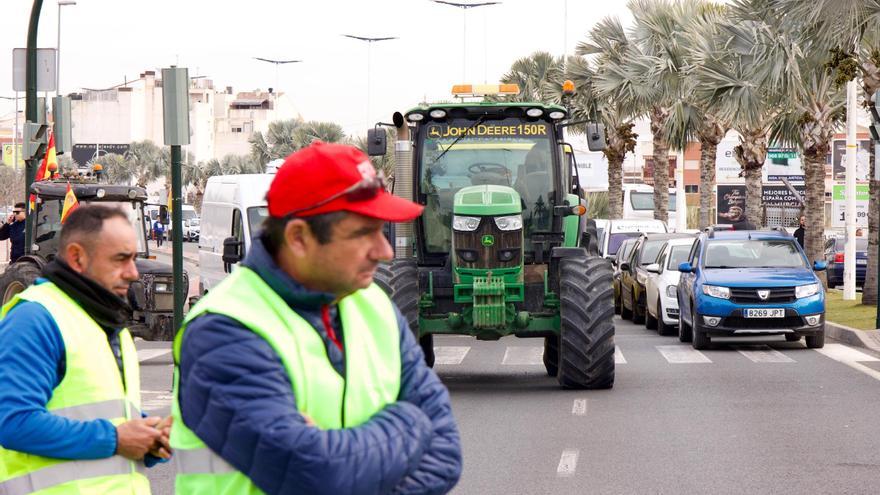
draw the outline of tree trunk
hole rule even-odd
[[[741,143],[734,148],[734,156],[742,168],[746,187],[746,216],[750,222],[760,228],[764,223],[764,219],[762,203],[762,168],[767,156],[767,131],[762,127],[755,128],[738,129],[741,136]]]
[[[762,173],[761,168],[752,166],[745,170],[746,204],[746,217],[757,228],[761,227],[764,223],[763,207],[762,202]]]
[[[876,145],[870,147],[870,170],[868,219],[869,223],[868,232],[869,236],[866,273],[862,295],[862,304],[869,305],[876,305],[878,297],[878,260],[878,232],[880,232],[880,211],[878,211],[878,201],[880,201],[880,183],[874,180],[875,170],[875,161]]]
[[[653,157],[654,191],[653,195],[654,203],[654,218],[668,223],[669,183],[669,162],[668,155],[669,147],[666,140],[665,125],[668,118],[668,111],[662,108],[655,108],[651,115],[651,128],[653,136]]]
[[[608,215],[609,219],[620,219],[623,215],[623,204],[622,175],[623,159],[615,157],[608,160],[608,184],[609,182],[608,199],[609,204],[608,211]]]
[[[805,188],[805,224],[804,249],[810,263],[824,259],[825,191],[825,164],[828,146],[818,147],[825,153],[804,153]],[[823,272],[815,272],[827,288],[827,275]]]
[[[702,139],[701,144],[700,171],[700,200],[699,229],[702,230],[714,223],[714,218],[710,218],[711,210],[714,204],[713,197],[715,181],[715,173],[717,149],[717,144],[708,139]]]

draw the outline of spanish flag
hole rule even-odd
[[[60,220],[63,225],[70,213],[72,213],[79,205],[78,201],[75,195],[69,182],[68,181],[67,187],[67,191],[64,200],[63,207]]]
[[[58,165],[57,162],[56,147],[54,141],[54,135],[50,133],[47,151],[35,176],[34,181],[43,181],[51,178],[52,174],[49,166],[54,164],[54,170],[57,170]]]

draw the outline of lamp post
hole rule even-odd
[[[366,111],[367,125],[370,125],[370,114],[371,110],[370,105],[371,81],[371,47],[374,42],[399,39],[396,37],[368,37],[345,34],[343,36],[353,39],[367,42],[368,46],[367,61],[367,80]]]
[[[299,63],[304,62],[301,60],[277,60],[259,57],[252,57],[256,60],[273,64],[275,65],[275,72],[276,78],[274,91],[276,100],[277,100],[278,91],[279,91],[278,85],[279,81],[279,66],[288,64]],[[275,110],[277,113],[277,108]]]
[[[500,4],[501,2],[497,1],[473,3],[461,3],[442,0],[431,0],[432,2],[451,6],[462,9],[463,15],[463,28],[462,51],[462,83],[466,82],[466,50],[467,10],[478,7]]]
[[[76,5],[76,0],[57,0],[58,10],[57,34],[56,57],[56,96],[60,96],[60,58],[61,36],[61,11],[63,6],[71,6]]]

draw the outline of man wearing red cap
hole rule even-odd
[[[460,438],[452,414],[447,390],[424,361],[423,353],[398,309],[372,281],[378,262],[389,260],[394,254],[382,231],[384,221],[409,221],[421,214],[422,206],[389,194],[366,155],[349,145],[316,143],[289,156],[278,171],[267,195],[269,216],[241,266],[197,304],[188,315],[174,342],[175,372],[174,428],[170,439],[177,461],[176,492],[191,494],[241,493],[376,494],[440,494],[449,492],[461,476]]]

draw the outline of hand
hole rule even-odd
[[[317,427],[316,423],[310,417],[303,413],[300,413],[304,419],[307,425],[313,427]]]
[[[151,449],[149,453],[157,457],[165,459],[169,459],[172,454],[169,441],[171,429],[172,421],[173,420],[172,416],[168,416],[162,420],[154,427],[162,433],[162,435],[156,445]]]
[[[167,443],[167,437],[163,437],[163,432],[156,427],[163,421],[161,417],[149,417],[141,419],[132,419],[121,424],[116,427],[117,435],[117,444],[116,453],[132,460],[139,460],[143,459],[144,455],[153,450],[158,446],[167,446],[170,452],[170,447]]]
[[[13,223],[15,219],[15,215],[11,213],[7,219],[6,223],[9,224]]]

